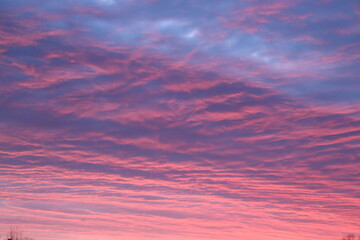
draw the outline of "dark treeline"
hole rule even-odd
[[[16,227],[11,227],[5,235],[5,237],[4,237],[0,235],[0,240],[33,240],[35,239],[25,236],[25,234],[20,229]],[[341,240],[360,240],[360,235],[350,234],[346,234],[348,235],[343,236]]]
[[[3,236],[1,239],[6,240],[33,240],[35,239],[25,236],[25,234],[20,229],[16,227],[11,227],[5,235],[5,239]]]
[[[349,234],[345,236],[341,239],[344,240],[360,240],[360,235],[357,236],[353,234]]]

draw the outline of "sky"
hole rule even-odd
[[[36,240],[243,240],[336,240],[346,233],[360,233],[360,2],[355,0],[50,0],[0,0],[0,233],[16,225]]]

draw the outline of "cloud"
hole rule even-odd
[[[358,220],[359,131],[356,30],[356,9],[345,15],[352,3],[297,1],[290,4],[283,1],[274,1],[271,5],[256,1],[226,1],[214,4],[203,1],[188,3],[176,1],[47,1],[30,1],[1,2],[6,12],[0,30],[3,37],[0,41],[1,66],[0,113],[0,189],[1,226],[20,225],[32,230],[37,239],[86,239],[90,236],[105,239],[235,239],[309,239],[313,238],[324,239],[356,229]]]

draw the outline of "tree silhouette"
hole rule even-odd
[[[354,234],[349,234],[345,236],[341,239],[344,240],[360,240],[360,234],[357,238]]]
[[[34,239],[24,236],[23,232],[18,228],[16,227],[11,227],[7,234],[6,233],[7,239],[5,240],[32,240]]]

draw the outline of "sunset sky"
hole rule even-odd
[[[343,234],[360,232],[360,2],[356,0],[0,0],[0,240],[11,226],[17,226],[37,240],[340,240]]]

